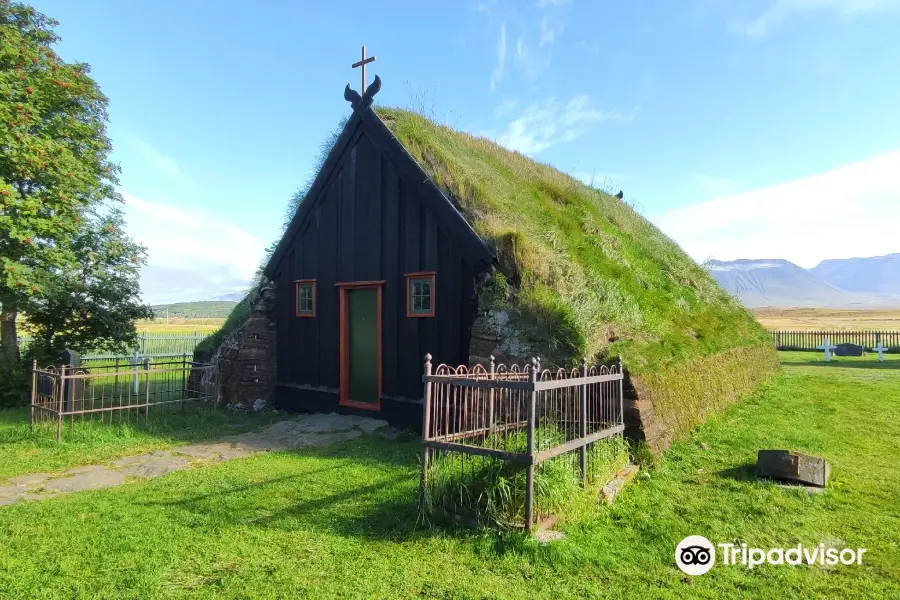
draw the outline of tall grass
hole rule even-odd
[[[491,458],[451,453],[436,453],[429,467],[429,486],[426,491],[425,508],[428,517],[441,521],[462,519],[475,522],[485,522],[505,528],[522,527],[525,522],[527,473],[523,464]],[[564,518],[576,516],[596,505],[600,489],[628,462],[628,445],[620,435],[587,446],[587,477],[582,482],[577,450],[543,462],[535,467],[534,490],[535,515],[552,515]],[[511,452],[523,453],[527,451],[527,432],[519,432],[509,435],[491,434],[485,441],[485,446]],[[565,442],[560,431],[553,426],[542,426],[536,453]]]
[[[758,344],[748,348],[735,348],[716,355],[695,357],[676,365],[671,365],[632,379],[638,397],[637,408],[649,415],[643,418],[644,433],[651,448],[657,452],[667,449],[672,441],[687,435],[709,416],[723,410],[730,404],[750,395],[762,384],[771,380],[780,369],[778,356],[771,344]]]
[[[710,355],[735,347],[746,347],[765,339],[766,334],[747,311],[717,285],[713,278],[664,234],[627,204],[559,171],[487,140],[454,130],[407,111],[379,107],[378,114],[432,179],[461,209],[481,237],[493,244],[508,291],[492,289],[482,294],[480,309],[502,311],[508,315],[501,335],[515,337],[533,354],[557,364],[579,363],[583,356],[622,354],[630,371],[642,373],[698,355]]]

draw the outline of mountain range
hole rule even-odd
[[[783,259],[775,259],[722,261],[710,260],[704,264],[719,284],[749,307],[779,307],[863,308],[900,307],[900,253],[877,257],[826,260],[810,270]]]

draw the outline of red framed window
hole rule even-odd
[[[409,273],[405,274],[406,282],[407,310],[407,317],[414,318],[426,318],[435,316],[435,307],[436,293],[435,280],[436,272],[430,271],[426,272]]]
[[[296,290],[295,301],[296,316],[310,318],[316,316],[316,279],[304,279],[295,281]]]

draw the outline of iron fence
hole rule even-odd
[[[57,443],[62,441],[64,421],[69,417],[70,428],[75,426],[76,420],[129,420],[140,414],[147,418],[152,407],[186,402],[215,400],[215,383],[199,384],[214,381],[213,365],[184,360],[154,363],[149,360],[128,366],[120,365],[118,360],[111,364],[73,367],[67,365],[38,368],[36,360],[33,364],[30,411],[31,429],[55,426]]]
[[[900,331],[788,331],[774,330],[769,332],[777,350],[806,351],[816,351],[818,346],[822,344],[825,337],[828,337],[830,342],[834,344],[851,343],[861,346],[865,349],[870,350],[882,344],[892,353],[900,353]]]
[[[580,369],[542,369],[536,359],[524,367],[496,365],[492,356],[489,368],[440,365],[432,372],[431,355],[426,355],[424,377],[423,445],[421,466],[420,499],[423,510],[434,510],[437,503],[462,517],[476,516],[479,511],[492,510],[491,503],[504,502],[507,523],[532,531],[538,522],[551,517],[554,509],[549,481],[551,477],[573,472],[583,485],[589,485],[595,472],[595,444],[623,433],[623,369],[620,361],[614,366],[587,366],[586,360]],[[535,485],[544,468],[546,478]],[[561,460],[565,463],[550,465],[551,459]]]

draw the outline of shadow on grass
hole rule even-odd
[[[721,470],[716,472],[717,476],[743,482],[757,480],[757,463],[746,463],[744,464]]]
[[[181,496],[173,500],[140,502],[148,506],[164,506],[167,512],[183,522],[193,522],[211,515],[218,527],[222,524],[286,530],[313,530],[334,532],[342,535],[380,540],[412,539],[431,536],[437,531],[421,523],[418,518],[418,469],[416,463],[417,443],[389,442],[372,438],[364,438],[324,448],[305,449],[284,454],[305,459],[315,457],[319,465],[323,460],[326,465],[283,476],[226,488],[215,492]]]

